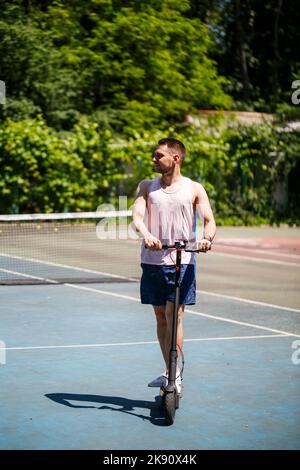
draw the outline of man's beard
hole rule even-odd
[[[160,173],[164,172],[163,171],[160,165],[155,165],[154,163],[153,167],[154,171]]]
[[[174,167],[172,166],[168,168],[162,168],[162,167],[158,165],[154,165],[154,170],[157,172],[163,174],[161,175],[166,175],[170,174],[171,175],[174,169]]]

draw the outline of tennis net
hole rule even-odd
[[[137,281],[140,276],[140,244],[137,235],[133,236],[131,224],[131,211],[112,211],[104,212],[16,215],[0,215],[0,285],[65,283],[124,282]]]

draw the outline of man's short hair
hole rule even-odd
[[[158,141],[158,145],[165,145],[175,153],[178,153],[181,159],[181,164],[186,154],[186,149],[183,143],[180,141],[174,138],[170,137],[166,137],[166,138],[161,139]]]

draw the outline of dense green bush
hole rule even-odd
[[[165,133],[146,133],[124,141],[119,141],[107,130],[99,129],[98,124],[84,118],[69,132],[59,132],[47,127],[42,118],[17,121],[7,120],[0,128],[0,212],[12,213],[95,210],[103,202],[116,203],[118,195],[127,195],[129,204],[133,201],[136,187],[141,179],[154,176],[151,158],[154,145]],[[203,122],[198,128],[192,126],[169,130],[168,134],[181,139],[187,147],[187,154],[182,171],[187,176],[203,184],[207,191],[218,222],[234,225],[245,224],[286,222],[291,224],[300,221],[298,184],[293,183],[295,172],[299,171],[300,147],[300,132],[288,132],[284,127],[266,125],[244,126],[219,122],[211,124]],[[278,181],[286,186],[287,201],[280,206],[274,195]]]
[[[239,15],[234,2],[192,2],[188,0],[125,0],[58,0],[45,2],[14,0],[3,4],[0,21],[0,79],[5,81],[7,94],[6,103],[0,105],[0,213],[10,213],[95,210],[102,202],[115,202],[118,195],[126,195],[132,203],[137,183],[144,178],[153,176],[151,153],[157,140],[166,135],[176,136],[185,143],[188,151],[183,169],[184,174],[203,184],[208,192],[218,223],[247,224],[285,221],[291,224],[300,220],[300,199],[298,185],[300,174],[300,133],[287,127],[286,120],[299,120],[299,107],[290,104],[291,89],[285,87],[289,80],[299,78],[299,64],[294,62],[292,71],[287,59],[294,56],[294,45],[281,45],[287,55],[285,67],[288,76],[284,78],[285,100],[281,106],[277,100],[280,74],[272,73],[273,95],[270,95],[269,77],[261,73],[266,64],[262,57],[268,57],[267,66],[274,71],[279,64],[279,57],[271,57],[268,49],[261,51],[261,43],[273,35],[273,28],[259,30],[256,20],[273,11],[270,5],[260,6],[259,2],[245,3],[242,12],[255,12],[255,16]],[[267,96],[272,109],[277,109],[281,121],[273,125],[242,126],[219,117],[211,122],[203,121],[200,127],[180,126],[186,114],[198,109],[231,109],[240,105],[227,94],[235,89],[235,96],[252,95],[252,100],[240,104],[244,109],[261,108]],[[258,30],[259,55],[253,53],[257,46],[244,38],[251,75],[259,86],[260,92],[248,89],[247,78],[239,76],[239,54],[233,54],[241,45],[233,41],[236,29],[243,21],[246,31]],[[290,26],[290,39],[297,33],[297,10],[294,2],[286,2],[280,20]],[[224,69],[230,81],[217,73]]]
[[[202,184],[206,189],[219,224],[238,225],[249,225],[286,222],[290,224],[299,223],[300,217],[300,202],[297,187],[291,185],[295,172],[299,172],[300,162],[300,132],[286,132],[286,128],[280,127],[277,123],[273,125],[255,125],[247,126],[236,123],[229,123],[219,118],[214,122],[208,123],[204,120],[199,127],[190,126],[177,130],[171,129],[170,134],[178,138],[184,142],[187,148],[187,153],[182,170],[183,174]],[[127,179],[127,193],[131,196],[140,178],[153,176],[151,161],[151,153],[153,145],[162,137],[161,132],[151,136],[147,135],[139,138],[127,145],[121,150],[130,159],[132,176]],[[286,194],[284,204],[279,204],[276,200],[275,194],[278,182],[283,182]]]
[[[73,132],[59,133],[48,127],[41,118],[15,122],[8,119],[4,126],[0,127],[0,211],[6,213],[67,211],[72,210],[78,211],[95,209],[98,205],[113,196],[120,173],[123,175],[118,155],[109,154],[107,145],[111,134],[107,131],[97,132],[97,125],[84,119],[74,127]]]

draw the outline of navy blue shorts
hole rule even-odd
[[[175,302],[175,266],[146,264],[142,263],[141,266],[143,271],[141,281],[140,288],[141,302],[142,304],[165,305],[166,301]],[[195,264],[181,264],[180,285],[180,304],[189,305],[194,305],[196,300]]]

